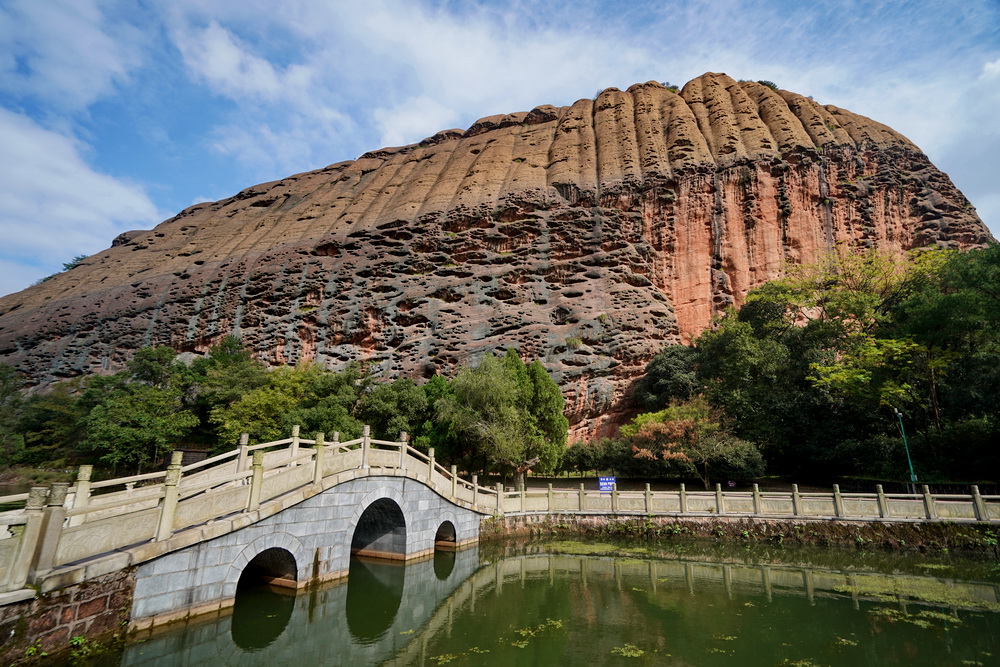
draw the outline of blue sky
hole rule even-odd
[[[1000,236],[1000,7],[998,0],[889,1],[816,0],[812,2],[752,0],[480,2],[400,0],[0,0],[0,294],[14,292],[57,270],[73,256],[101,251],[120,231],[148,228],[195,202],[225,198],[250,185],[344,160],[381,146],[416,142],[443,128],[467,127],[480,116],[530,109],[543,102],[563,106],[606,87],[652,80],[681,84],[707,71],[725,72],[735,78],[762,79],[885,122],[915,141],[970,199],[995,235]]]

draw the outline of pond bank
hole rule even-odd
[[[560,536],[662,538],[680,537],[748,544],[786,544],[808,546],[852,546],[860,548],[934,552],[957,552],[975,554],[1000,560],[999,527],[981,523],[809,520],[710,517],[680,518],[665,516],[620,517],[605,515],[557,514],[552,515],[510,515],[485,518],[481,523],[480,540],[489,540],[523,536],[538,537],[556,537]]]

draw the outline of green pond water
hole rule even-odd
[[[756,551],[710,544],[665,546],[534,542],[526,545],[478,547],[403,566],[373,561],[353,561],[347,582],[289,596],[266,588],[241,590],[234,608],[215,618],[204,619],[128,644],[117,665],[519,665],[760,665],[942,666],[1000,665],[1000,570],[995,562],[837,551]]]

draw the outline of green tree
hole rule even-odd
[[[695,396],[700,389],[695,364],[697,353],[694,348],[683,345],[674,345],[666,348],[655,356],[646,367],[644,374],[636,384],[635,397],[638,404],[642,407],[653,410],[661,409],[673,400],[687,400]]]
[[[149,385],[155,387],[164,388],[179,380],[181,372],[181,366],[176,363],[177,352],[168,346],[139,348],[128,363],[127,368],[131,381]]]
[[[532,467],[549,472],[556,468],[565,445],[567,423],[562,415],[564,402],[558,388],[540,365],[530,370],[512,349],[502,359],[488,354],[476,368],[463,368],[451,384],[453,394],[437,401],[438,420],[448,424],[458,437],[466,442],[489,464],[509,473],[514,473],[520,483],[522,473]]]
[[[421,388],[425,395],[427,408],[421,424],[414,429],[413,445],[425,452],[431,447],[435,448],[436,456],[445,461],[464,462],[468,465],[476,455],[471,447],[464,446],[449,421],[437,419],[439,402],[443,399],[454,400],[454,391],[448,379],[439,375],[433,375]]]
[[[718,416],[704,399],[698,398],[682,403],[676,403],[659,412],[642,414],[621,429],[622,438],[630,445],[636,458],[670,463],[679,472],[687,471],[699,477],[707,490],[713,478],[753,479],[764,473],[764,459],[754,444],[730,434],[719,422]]]
[[[32,394],[24,398],[21,406],[18,423],[18,431],[23,435],[25,448],[20,460],[29,464],[55,463],[64,459],[87,461],[92,454],[86,443],[86,428],[85,419],[90,409],[79,398],[82,381],[78,378],[58,383],[45,392]]]
[[[5,461],[11,463],[19,459],[23,453],[25,443],[23,437],[18,428],[19,415],[22,401],[21,387],[22,379],[14,368],[6,364],[0,364],[0,453]]]
[[[363,421],[356,416],[361,393],[367,381],[358,366],[353,364],[339,372],[333,372],[313,365],[308,368],[308,374],[304,389],[304,394],[297,407],[285,416],[283,427],[286,432],[295,424],[299,424],[306,433],[322,432],[326,434],[339,433],[342,441],[359,437],[362,431]]]
[[[186,435],[189,430],[197,424],[197,418],[182,407],[180,391],[175,388],[162,388],[144,384],[130,383],[111,391],[90,412],[84,420],[87,428],[87,443],[96,450],[106,452],[102,459],[113,466],[134,464],[138,471],[150,463],[158,463],[164,455],[173,449],[173,443]]]
[[[428,408],[427,394],[409,378],[400,378],[392,382],[377,384],[361,396],[358,411],[359,417],[362,422],[370,425],[376,439],[395,440],[402,431],[411,434],[426,421]]]

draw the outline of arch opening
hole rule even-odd
[[[446,520],[439,526],[435,535],[434,542],[435,550],[455,550],[457,542],[456,531],[454,524],[450,521]]]
[[[406,525],[402,510],[396,502],[388,498],[380,498],[367,507],[359,519],[352,538],[351,555],[398,560],[406,560]]]
[[[274,642],[285,631],[293,612],[296,598],[297,570],[294,556],[283,548],[269,548],[254,557],[243,570],[238,581],[231,626],[231,636],[236,645],[248,651],[260,650]]]
[[[241,574],[237,587],[237,591],[249,587],[264,585],[295,589],[297,585],[297,567],[294,556],[286,549],[274,547],[264,550],[252,559],[246,566]]]

